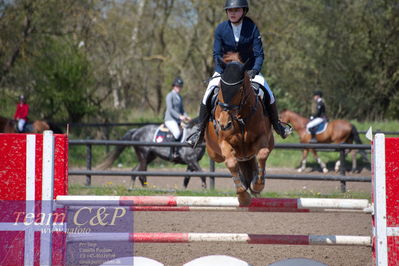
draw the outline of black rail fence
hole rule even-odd
[[[72,128],[86,128],[84,127],[95,128],[101,127],[105,128],[122,127],[140,127],[148,125],[160,125],[160,123],[158,122],[136,122],[134,123],[67,123],[69,124],[63,123],[54,123],[57,125],[62,127],[66,127],[68,125]],[[380,129],[376,129],[373,133],[382,133],[386,135],[399,135],[399,131],[385,131]],[[364,130],[358,130],[359,134],[364,134],[368,131]]]
[[[231,178],[231,174],[227,173],[215,172],[215,164],[211,159],[210,164],[210,168],[208,172],[197,172],[143,171],[104,171],[92,170],[92,145],[104,145],[113,146],[117,145],[134,146],[157,146],[161,147],[182,146],[187,146],[187,144],[174,142],[168,143],[141,142],[135,141],[106,140],[69,140],[69,145],[86,145],[86,170],[79,170],[69,169],[69,175],[86,175],[86,186],[91,186],[91,177],[96,175],[115,176],[130,176],[134,175],[151,176],[172,176],[183,177],[188,176],[197,177],[201,177],[205,176],[210,178],[210,189],[215,189],[215,178]],[[267,179],[294,180],[306,180],[339,181],[341,185],[341,191],[346,193],[346,182],[371,182],[371,176],[346,176],[345,172],[345,152],[347,149],[362,150],[371,150],[371,145],[367,144],[316,144],[284,143],[276,143],[274,149],[288,149],[292,150],[309,148],[321,151],[326,150],[332,152],[340,152],[340,175],[328,175],[278,174],[274,174],[267,175]]]

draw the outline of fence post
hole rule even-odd
[[[345,176],[345,149],[341,149],[340,152],[340,174],[343,176]],[[340,181],[341,185],[341,192],[346,192],[346,181]]]
[[[215,176],[211,176],[210,179],[210,189],[213,190],[215,189]],[[215,163],[211,158],[210,161],[210,172],[215,172]]]
[[[86,144],[86,168],[87,170],[91,170],[92,158],[92,145],[90,144]],[[91,176],[92,175],[88,174],[86,176],[86,186],[91,186]]]

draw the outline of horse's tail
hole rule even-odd
[[[353,139],[356,144],[362,144],[362,142],[359,136],[359,134],[355,125],[352,124],[351,134]]]
[[[99,164],[95,169],[102,170],[109,168],[115,160],[116,160],[126,147],[126,145],[117,145],[115,150],[114,150],[107,154],[107,155],[103,162]],[[121,140],[131,140],[131,136],[134,134],[137,129],[131,129],[123,136]]]
[[[351,135],[353,139],[354,143],[358,144],[362,144],[362,142],[359,136],[359,134],[355,125],[352,124]],[[364,159],[368,161],[367,155],[365,151],[363,150],[359,150],[359,153],[363,158]]]

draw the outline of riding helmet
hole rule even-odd
[[[172,85],[173,86],[183,87],[184,83],[183,81],[180,77],[176,77]]]
[[[24,103],[26,99],[24,95],[20,95],[19,97],[19,101],[24,101]]]
[[[247,11],[248,13],[249,8],[248,1],[246,0],[226,0],[224,8],[225,10],[233,8],[243,8],[246,14]]]
[[[317,96],[316,95],[320,97],[323,97],[323,95],[322,91],[317,90],[313,92],[313,96]]]

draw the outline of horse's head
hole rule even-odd
[[[249,85],[249,79],[248,75],[245,71],[249,60],[243,64],[239,59],[238,54],[234,53],[228,53],[222,58],[224,59],[219,58],[220,63],[224,71],[221,76],[220,87],[224,105],[225,108],[234,108],[239,102],[236,96],[245,83]]]
[[[279,117],[280,121],[286,123],[290,123],[291,121],[290,115],[290,111],[286,109],[285,109],[279,113]]]
[[[47,130],[50,130],[50,126],[44,121],[40,120],[35,120],[37,121],[34,121],[32,125],[33,127],[33,133],[42,133]]]

